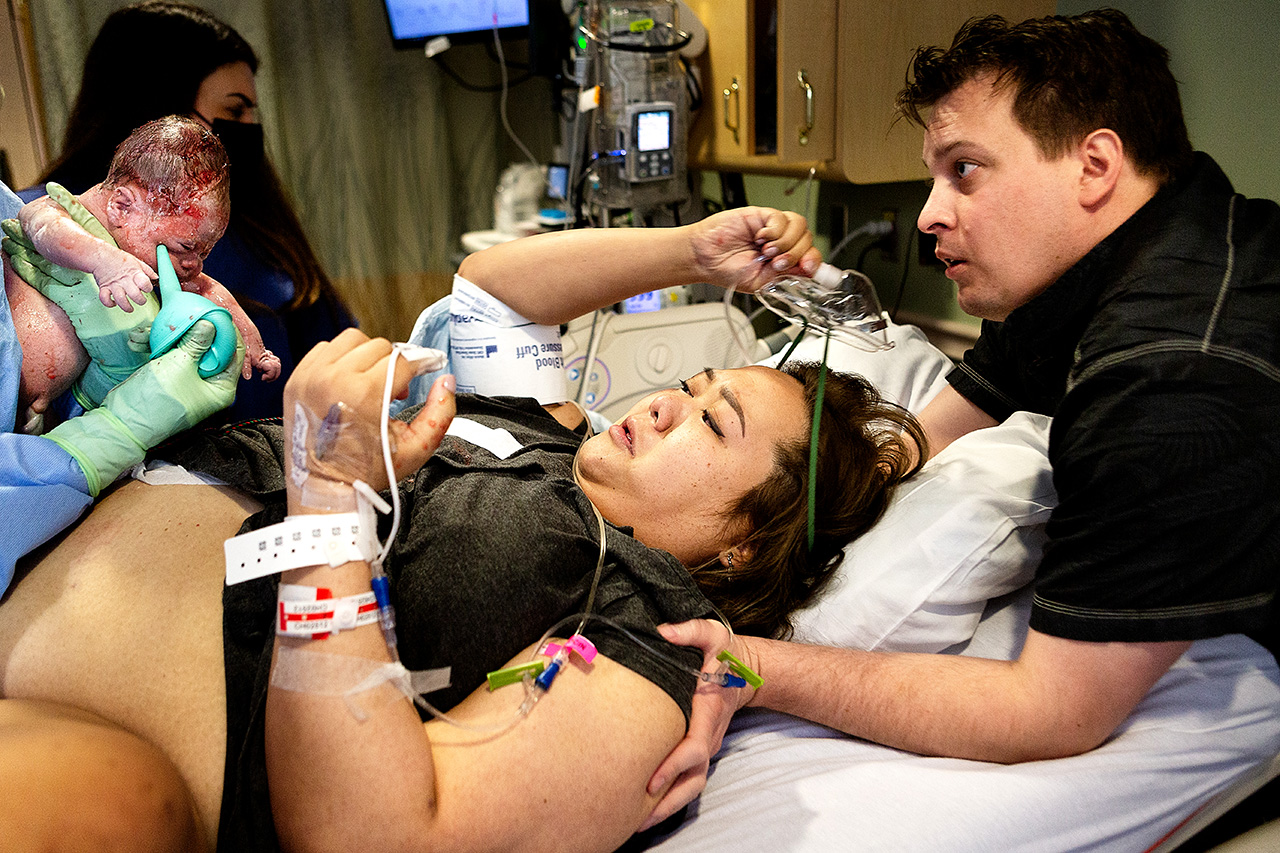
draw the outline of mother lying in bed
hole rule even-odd
[[[612,850],[643,822],[657,800],[645,783],[685,731],[701,655],[665,644],[653,626],[725,611],[738,630],[783,634],[789,613],[821,585],[846,542],[875,522],[893,488],[925,456],[920,426],[854,377],[828,375],[821,421],[814,545],[807,546],[807,456],[818,369],[812,365],[699,372],[678,389],[651,394],[608,431],[585,441],[578,410],[511,398],[458,397],[445,376],[413,419],[390,424],[403,520],[385,564],[397,612],[400,658],[412,672],[451,666],[450,685],[426,696],[453,721],[435,720],[386,686],[366,691],[357,682],[391,657],[376,622],[321,638],[276,636],[278,583],[326,590],[336,600],[370,591],[370,566],[364,560],[305,567],[223,588],[224,539],[296,516],[353,506],[353,481],[387,487],[376,438],[390,345],[350,329],[304,358],[286,389],[285,421],[199,434],[164,449],[164,457],[235,486],[124,484],[110,494],[76,528],[26,567],[0,614],[0,837],[34,848],[164,850],[212,847],[228,850],[479,849]],[[467,258],[460,273],[535,322],[558,323],[639,292],[701,280],[752,291],[794,264],[811,271],[818,259],[803,220],[793,214],[744,208],[681,228],[564,232],[507,244]],[[545,630],[587,608],[600,547],[592,503],[609,523],[603,574],[591,608],[662,652],[656,657],[602,621],[588,621],[583,632],[601,651],[591,664],[575,654],[548,692],[521,718],[522,686],[484,689],[485,673],[534,658]],[[401,359],[395,367],[395,390],[406,390],[411,368]],[[456,409],[469,438],[444,435]],[[507,430],[517,447],[497,451],[496,430]]]

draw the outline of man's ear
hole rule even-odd
[[[1095,208],[1110,196],[1120,178],[1124,164],[1125,156],[1123,143],[1118,134],[1106,127],[1089,133],[1080,144],[1079,152],[1082,168],[1080,191],[1080,204],[1086,208]]]
[[[107,200],[106,211],[108,224],[112,229],[132,224],[143,213],[145,200],[140,190],[134,184],[123,184],[112,188]]]

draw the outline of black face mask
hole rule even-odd
[[[220,118],[216,118],[211,122],[213,133],[219,138],[227,152],[228,158],[232,166],[233,182],[237,174],[246,177],[257,172],[264,159],[264,134],[262,125],[227,120]]]

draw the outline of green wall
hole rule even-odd
[[[1216,158],[1241,194],[1280,201],[1280,2],[1273,0],[1113,0],[1106,4],[1125,12],[1139,29],[1165,46],[1170,52],[1172,69],[1178,81],[1192,144]],[[1059,0],[1057,7],[1061,14],[1079,14],[1101,4],[1079,0]]]

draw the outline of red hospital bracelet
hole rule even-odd
[[[378,622],[378,609],[374,592],[370,592],[334,599],[330,589],[290,584],[280,584],[278,594],[276,632],[278,636],[323,639],[342,631]]]

